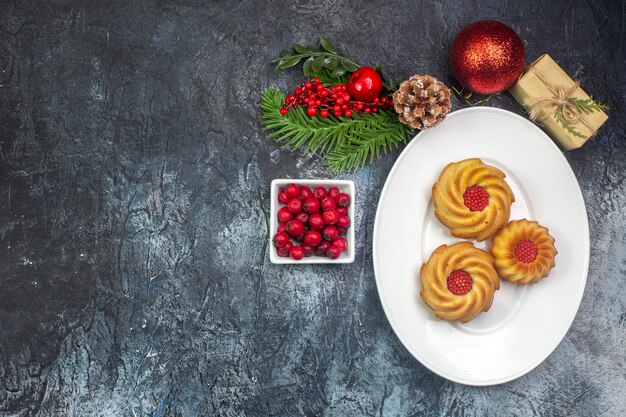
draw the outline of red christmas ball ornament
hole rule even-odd
[[[498,93],[507,89],[515,83],[523,70],[525,63],[524,47],[520,38],[511,28],[501,22],[490,20],[483,20],[471,24],[460,31],[453,41],[450,52],[450,64],[453,75],[457,78],[460,83],[472,91],[481,94],[491,94]]]
[[[369,103],[373,102],[375,98],[378,98],[383,86],[383,81],[379,73],[374,68],[368,67],[361,67],[354,72],[349,78],[347,84],[348,92],[350,96],[358,101]]]

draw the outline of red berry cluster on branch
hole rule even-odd
[[[363,112],[366,113],[375,113],[381,110],[388,110],[393,108],[393,99],[385,97],[375,98],[373,102],[368,103],[355,100],[348,92],[346,84],[341,84],[330,87],[326,87],[317,77],[312,80],[304,82],[294,90],[293,94],[287,95],[283,107],[280,111],[281,115],[286,115],[290,109],[297,106],[301,106],[306,108],[306,114],[311,117],[318,115],[325,118],[332,114],[337,117],[350,117],[355,113]]]

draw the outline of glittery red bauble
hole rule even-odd
[[[506,90],[516,82],[525,65],[524,47],[520,38],[511,28],[501,22],[490,20],[482,20],[469,25],[459,32],[452,44],[450,52],[450,64],[452,72],[462,85],[474,92],[482,94],[493,94]]]

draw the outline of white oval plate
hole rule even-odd
[[[470,385],[495,385],[520,377],[539,365],[560,343],[574,319],[584,291],[589,263],[589,233],[585,206],[576,178],[562,153],[546,134],[528,120],[508,111],[485,106],[452,112],[441,125],[421,132],[412,140],[397,160],[388,177],[379,200],[373,239],[373,262],[380,299],[390,324],[403,344],[415,358],[432,371],[452,381]],[[527,218],[536,220],[548,228],[555,239],[558,252],[556,266],[547,278],[534,285],[518,286],[503,281],[490,310],[465,325],[436,319],[419,296],[419,269],[437,246],[463,240],[452,237],[434,216],[431,198],[431,188],[446,164],[470,157],[478,157],[504,171],[516,198],[511,210],[511,219]],[[477,247],[485,249],[487,244],[473,241]]]

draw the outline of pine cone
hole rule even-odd
[[[413,75],[410,79],[402,82],[399,88],[393,95],[394,106],[401,122],[414,128],[421,129],[431,127],[440,123],[451,109],[451,103],[450,99],[451,95],[450,89],[440,81],[434,77],[426,75]]]

